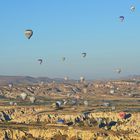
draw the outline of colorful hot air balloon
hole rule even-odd
[[[121,119],[125,119],[126,113],[125,112],[121,112],[120,111],[119,116]]]

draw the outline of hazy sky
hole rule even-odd
[[[140,74],[140,0],[68,0],[1,0],[0,3],[0,75],[21,75],[38,76],[59,77],[63,77],[66,75],[72,78],[79,78],[80,76],[84,76],[89,79],[100,78],[108,78],[133,74]],[[24,35],[24,31],[27,29],[31,29],[35,32],[29,41]],[[123,72],[119,75],[112,71],[117,68],[122,68]],[[131,12],[130,10],[131,4],[136,6],[135,12]],[[118,20],[121,15],[125,17],[125,21],[122,23]],[[41,66],[37,61],[38,58],[42,58],[44,62]],[[82,59],[81,55],[82,52],[87,52],[87,57]],[[62,57],[66,56],[66,61],[62,63]]]

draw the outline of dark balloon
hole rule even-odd
[[[86,57],[86,53],[82,53],[82,56],[85,57]]]
[[[67,59],[64,57],[63,56],[62,61],[65,61]]]
[[[38,60],[40,63],[41,65],[43,61],[42,59],[38,59]]]
[[[121,16],[119,17],[121,22],[125,21],[124,20],[124,16]]]

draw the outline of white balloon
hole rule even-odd
[[[114,94],[115,92],[114,88],[113,90],[112,88],[110,91],[110,94]]]
[[[30,97],[31,104],[32,103],[34,103],[36,99],[35,97]]]
[[[14,106],[17,106],[17,103],[14,103]]]
[[[11,102],[8,103],[12,106],[13,104],[14,106],[14,102],[11,101]]]
[[[26,99],[27,95],[26,93],[21,93],[21,97],[24,101]]]
[[[84,77],[81,76],[80,78],[80,82],[84,82],[85,81]]]
[[[114,106],[112,106],[111,109],[114,110],[117,108]]]
[[[106,102],[103,104],[103,105],[107,107],[110,106],[110,103]]]
[[[12,88],[13,85],[11,84],[7,85],[10,87],[8,88]]]
[[[68,79],[67,75],[65,78],[64,76],[64,80],[67,81]]]
[[[88,101],[84,101],[84,105],[87,106],[88,106]]]

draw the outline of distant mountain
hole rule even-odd
[[[60,78],[54,78],[42,77],[38,77],[24,76],[0,76],[0,85],[6,85],[11,83],[14,84],[33,84],[42,82],[47,83],[53,82],[54,81],[59,83],[66,82],[64,79]],[[68,80],[71,82],[76,81],[74,80]]]
[[[33,84],[42,82],[47,83],[53,82],[53,81],[61,83],[62,82],[67,82],[63,80],[65,79],[59,78],[53,78],[43,77],[39,77],[23,76],[0,76],[0,85],[5,85],[10,83],[17,84]],[[134,79],[138,81],[140,81],[140,75],[128,75],[130,76],[121,77],[123,78],[118,78],[118,80],[134,80]],[[73,79],[69,80],[70,82],[74,82],[77,80],[71,80]],[[90,81],[94,81],[93,80],[88,80],[88,82]],[[95,79],[94,82],[95,81],[96,81]]]
[[[3,85],[11,83],[16,84],[32,84],[42,82],[40,81],[47,82],[51,82],[54,80],[47,77],[38,77],[38,78],[27,76],[0,76],[0,85]]]
[[[138,80],[140,80],[140,75],[129,75],[125,77],[120,78],[122,79],[127,80],[135,80],[133,79]]]

